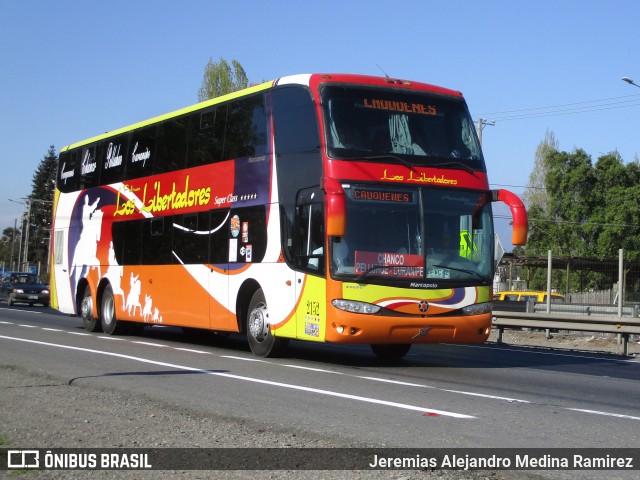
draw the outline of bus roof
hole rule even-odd
[[[123,127],[97,135],[61,148],[62,152],[134,130],[189,113],[231,100],[269,89],[271,87],[289,84],[311,85],[325,83],[343,83],[367,85],[383,87],[394,87],[427,91],[455,97],[463,97],[461,92],[423,83],[387,77],[382,77],[352,74],[306,74],[292,75],[250,86],[250,87],[201,102],[164,114]]]

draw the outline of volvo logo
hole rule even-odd
[[[429,306],[428,302],[423,300],[424,301],[420,301],[418,307],[421,313],[426,313],[429,307]]]

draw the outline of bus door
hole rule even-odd
[[[232,331],[237,329],[235,314],[230,308],[229,292],[230,258],[230,229],[231,211],[227,209],[210,211],[210,221],[208,233],[209,241],[209,311],[210,329]]]
[[[295,246],[296,278],[296,297],[300,299],[296,321],[297,329],[296,334],[297,338],[314,341],[322,341],[325,337],[326,313],[326,242],[324,226],[324,195],[320,188],[304,189],[298,195],[296,206]]]
[[[67,239],[68,233],[68,229],[56,229],[54,233],[53,271],[55,276],[50,280],[51,294],[51,303],[56,309],[67,311],[75,311],[75,305],[68,304],[74,297],[71,290],[71,282],[62,280],[70,277],[69,268],[69,260]]]

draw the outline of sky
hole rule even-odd
[[[33,175],[51,145],[58,149],[79,140],[196,103],[208,59],[238,59],[253,84],[297,73],[348,73],[383,75],[434,84],[463,92],[475,122],[480,118],[496,123],[483,127],[483,146],[491,188],[507,188],[522,196],[534,163],[535,152],[548,130],[554,133],[561,150],[583,149],[596,161],[598,157],[616,149],[627,163],[640,156],[640,89],[621,80],[624,75],[640,82],[640,2],[633,0],[538,0],[534,1],[390,0],[272,0],[268,2],[249,0],[109,0],[0,0],[0,207],[0,230],[13,226],[24,210],[22,199],[31,193]],[[508,210],[495,209],[497,230],[506,249],[510,250]]]

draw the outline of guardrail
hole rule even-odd
[[[519,328],[536,328],[548,330],[569,330],[619,334],[622,339],[623,351],[624,355],[628,355],[628,344],[630,335],[640,335],[640,318],[596,315],[587,316],[581,315],[536,313],[499,311],[493,311],[493,326],[498,329],[498,343],[502,343],[504,328],[508,327]]]
[[[618,306],[612,305],[596,305],[588,304],[566,303],[551,303],[549,313],[566,313],[584,315],[602,315],[617,316],[618,312]],[[622,307],[622,317],[639,317],[640,311],[640,306],[636,304],[637,305],[625,306]],[[533,313],[547,313],[547,303],[538,302],[533,307]]]

